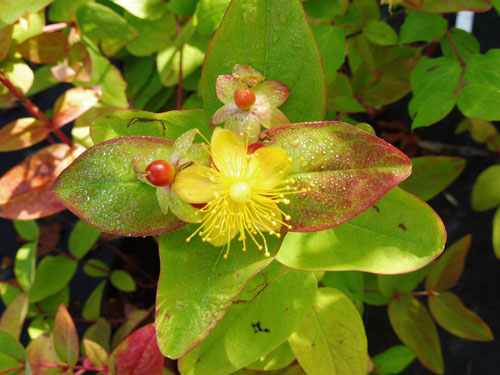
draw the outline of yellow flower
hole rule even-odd
[[[297,193],[297,189],[290,186],[294,181],[286,178],[290,168],[290,160],[286,152],[278,147],[264,147],[247,156],[247,144],[236,134],[228,129],[216,128],[212,136],[210,150],[213,165],[210,167],[195,165],[180,171],[176,177],[173,188],[180,198],[192,204],[205,204],[196,214],[201,225],[187,240],[188,241],[197,233],[206,241],[216,246],[227,244],[226,259],[229,252],[230,241],[239,233],[238,240],[243,242],[243,251],[246,251],[246,241],[249,237],[260,250],[265,249],[265,256],[269,255],[264,231],[280,238],[279,230],[283,227],[292,228],[287,222],[292,219],[279,208],[278,203],[289,204],[284,195]]]

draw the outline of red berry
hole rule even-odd
[[[164,160],[157,160],[150,163],[146,169],[146,177],[150,183],[156,186],[164,186],[172,184],[176,173],[175,168],[172,164]]]
[[[254,92],[249,88],[239,88],[235,90],[234,97],[235,103],[238,107],[239,109],[243,110],[247,110],[251,108],[251,107],[255,102],[256,98]]]

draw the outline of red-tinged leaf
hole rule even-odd
[[[112,353],[109,358],[110,366],[110,375],[161,375],[163,370],[164,358],[158,347],[156,339],[156,332],[153,325],[148,325],[136,331],[122,342]]]
[[[132,161],[135,156],[147,150],[158,149],[165,153],[165,157],[169,158],[173,150],[173,142],[157,138],[141,137],[120,137],[101,143],[89,149],[83,154],[68,168],[61,175],[55,183],[54,190],[57,196],[72,212],[100,230],[125,235],[148,235],[164,233],[177,229],[184,224],[170,212],[165,216],[160,209],[156,195],[156,188],[140,181],[132,168]]]
[[[90,55],[86,46],[83,42],[73,44],[68,54],[68,66],[75,72],[74,79],[80,82],[89,82],[91,79],[93,69],[92,62]]]
[[[292,231],[306,232],[327,229],[341,224],[351,219],[371,206],[392,188],[406,178],[411,173],[411,162],[404,154],[384,141],[361,130],[342,122],[317,122],[313,123],[292,124],[270,129],[262,133],[260,137],[269,137],[268,146],[278,146],[284,149],[292,160],[290,175],[295,181],[295,186],[299,189],[308,189],[309,191],[289,196],[290,203],[285,209],[286,213],[291,216]]]
[[[57,356],[50,336],[46,334],[43,334],[39,336],[28,345],[26,352],[27,360],[30,366],[32,375],[57,375],[62,374],[63,368],[45,367],[48,365],[55,365],[59,364],[59,360]]]
[[[58,212],[66,208],[57,199],[52,191],[52,185],[57,175],[84,150],[81,146],[70,147],[64,144],[55,144],[46,147],[27,158],[20,164],[9,170],[0,180],[0,217],[22,220],[28,220],[48,216]]]
[[[78,362],[79,348],[79,344],[78,335],[72,318],[71,317],[64,304],[61,304],[58,309],[55,318],[53,336],[54,347],[61,362],[68,364],[69,366],[73,366]]]
[[[444,367],[439,337],[436,326],[424,305],[417,299],[410,295],[401,294],[397,299],[393,299],[389,305],[388,310],[390,322],[395,332],[402,342],[411,349],[419,360],[425,367],[434,372],[440,374],[444,372]]]
[[[95,342],[84,338],[83,343],[86,354],[93,366],[98,368],[102,368],[107,367],[109,362],[108,355],[106,351],[102,346]]]
[[[12,39],[13,25],[11,25],[4,27],[0,27],[0,61],[2,61],[7,55],[9,51]]]
[[[431,268],[426,280],[425,287],[428,291],[438,290],[439,291],[448,289],[455,286],[462,274],[464,268],[465,258],[469,250],[471,242],[471,235],[466,235],[448,247],[440,258],[432,264]]]
[[[483,12],[487,11],[491,8],[491,4],[489,0],[407,0],[403,3],[401,5],[408,9],[419,12],[430,13],[443,13],[456,12],[464,10],[467,10],[475,12]]]
[[[74,120],[94,106],[98,102],[99,97],[96,91],[93,88],[77,87],[68,90],[58,98],[54,106],[53,122],[56,127],[60,127]]]
[[[0,330],[5,332],[9,334],[18,341],[19,339],[23,325],[28,309],[28,297],[26,293],[21,293],[14,299],[4,311],[0,319]]]
[[[67,53],[68,37],[60,32],[51,32],[49,33],[43,33],[28,39],[16,47],[16,50],[26,59],[34,63],[41,64],[54,64],[63,59]]]
[[[463,158],[443,156],[425,156],[412,159],[412,175],[406,180],[401,183],[400,187],[426,201],[431,199],[443,191],[461,174],[465,167],[466,163]]]
[[[8,124],[0,129],[0,152],[17,150],[29,147],[45,139],[50,132],[43,122],[34,118],[20,118]]]
[[[474,312],[464,306],[459,297],[452,293],[447,291],[430,294],[428,299],[429,307],[432,315],[439,325],[454,335],[468,340],[485,341],[489,341],[493,340],[493,335],[488,325]]]

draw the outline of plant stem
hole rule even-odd
[[[105,242],[105,245],[123,260],[136,270],[139,272],[150,281],[152,282],[156,282],[156,281],[151,275],[135,262],[132,260],[125,254],[119,249],[107,242]]]
[[[32,116],[42,121],[48,129],[54,133],[59,139],[70,147],[74,147],[72,141],[64,135],[65,134],[54,126],[54,125],[36,105],[27,98],[25,96],[20,90],[15,87],[2,70],[0,70],[0,81],[21,103]]]
[[[109,368],[101,368],[89,366],[84,366],[80,365],[70,366],[59,364],[40,364],[32,367],[47,368],[59,368],[66,369],[81,370],[97,372],[107,372]]]
[[[44,26],[42,29],[42,32],[53,32],[62,30],[69,27],[73,27],[75,23],[71,22],[59,22],[61,23],[56,23]]]
[[[467,65],[458,51],[458,50],[453,40],[449,31],[447,28],[446,32],[446,36],[450,44],[455,55],[459,61],[461,66],[462,70],[459,82],[459,84],[455,92],[458,95],[460,92],[464,82],[464,78],[466,66]]]
[[[182,101],[183,79],[182,67],[183,61],[183,46],[182,44],[179,48],[179,74],[177,92],[177,103],[176,108],[177,110],[181,110],[182,106]],[[179,20],[177,16],[175,16],[175,18],[177,34],[180,35],[181,31],[181,28]]]
[[[5,374],[10,372],[13,371],[25,369],[25,368],[24,364],[23,366],[1,370],[0,369],[0,374]]]

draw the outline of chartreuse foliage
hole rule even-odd
[[[67,207],[80,218],[69,235],[68,254],[48,241],[35,221],[18,221],[14,225],[24,242],[14,260],[15,283],[0,283],[0,295],[6,307],[0,319],[0,373],[67,374],[80,367],[108,375],[173,374],[174,358],[181,374],[316,375],[398,374],[416,357],[429,371],[443,373],[443,360],[435,321],[452,335],[485,342],[493,338],[490,328],[451,291],[461,276],[471,236],[457,241],[435,262],[445,246],[446,232],[439,216],[425,203],[447,188],[464,170],[466,160],[452,156],[409,157],[379,138],[369,124],[348,125],[350,113],[367,112],[374,118],[380,109],[412,93],[409,109],[414,129],[438,123],[456,106],[467,119],[458,127],[492,150],[499,151],[500,135],[492,121],[500,120],[499,49],[482,53],[473,35],[451,28],[441,13],[462,10],[485,11],[491,6],[488,0],[381,1],[407,9],[383,19],[377,1],[268,0],[20,1],[0,1],[0,105],[11,105],[17,97],[31,116],[14,120],[0,130],[0,151],[20,150],[57,137],[66,143],[44,146],[0,178],[0,217],[30,220],[52,215]],[[101,309],[109,285],[128,294],[145,286],[125,270],[112,268],[93,253],[99,244],[108,241],[101,231],[130,236],[157,235],[161,268],[155,303],[148,311],[127,305],[125,323],[113,332]],[[393,329],[405,345],[392,347],[369,360],[362,316],[365,304],[386,305]],[[82,319],[94,321],[80,340],[67,308],[72,298],[69,285],[80,263],[87,277],[101,279],[81,304]],[[499,207],[500,171],[494,165],[479,175],[470,203],[478,211]],[[62,82],[74,84],[58,98],[46,116],[26,98]],[[157,171],[165,184],[155,184],[147,167],[160,159],[170,172]],[[496,253],[500,255],[500,207],[494,218],[493,240]],[[18,341],[26,318],[32,319],[27,330],[32,340],[25,350]],[[59,129],[74,121],[73,144]],[[389,18],[405,16],[399,32]],[[427,294],[429,309],[417,298]],[[155,309],[155,324],[146,325]],[[414,291],[425,280],[425,291]],[[226,130],[211,127],[224,122]],[[433,52],[439,43],[442,56]]]

